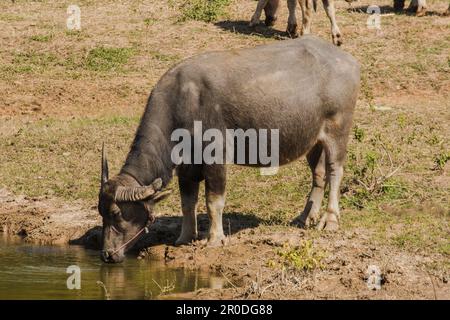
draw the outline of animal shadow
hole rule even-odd
[[[174,244],[181,231],[182,216],[159,216],[151,227],[148,234],[144,235],[135,246],[133,252],[142,248],[161,244],[170,245]],[[244,229],[254,228],[258,226],[261,222],[259,218],[252,214],[247,214],[231,212],[223,214],[223,224],[225,236],[232,235]],[[99,225],[88,230],[85,234],[78,238],[69,241],[69,245],[81,245],[88,249],[100,250],[102,245],[102,229]],[[206,238],[209,227],[209,219],[207,214],[197,214],[198,232],[201,239]]]
[[[249,21],[239,20],[235,21],[225,20],[226,21],[221,21],[214,23],[214,25],[224,30],[235,33],[240,33],[240,34],[257,36],[265,38],[289,39],[287,32],[274,29],[272,27],[268,27],[261,23],[253,27],[249,27]]]
[[[157,218],[154,225],[150,229],[148,234],[139,241],[136,247],[145,247],[163,244],[173,246],[181,231],[182,216],[163,216]],[[242,230],[257,227],[260,223],[260,219],[252,214],[232,213],[223,213],[223,226],[225,235],[232,235]],[[206,239],[209,228],[209,219],[207,214],[197,214],[197,221],[199,237],[201,239]]]
[[[98,226],[95,226],[87,231],[80,237],[76,239],[69,240],[69,245],[78,245],[83,246],[88,249],[99,250],[101,249],[102,243],[102,227]]]
[[[407,6],[402,10],[398,10],[393,7],[394,6],[386,5],[382,5],[384,6],[379,6],[380,10],[380,14],[388,14],[392,13],[398,15],[416,16],[415,15],[415,11],[411,10],[409,10]],[[345,9],[348,11],[346,12],[355,13],[359,13],[363,14],[368,15],[367,10],[369,7],[368,5],[365,5],[361,6],[355,6]],[[439,12],[435,11],[427,11],[425,15],[428,16],[443,16],[443,14]]]

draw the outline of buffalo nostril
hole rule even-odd
[[[111,258],[111,256],[109,252],[104,250],[104,251],[101,252],[101,257],[104,262],[109,262]]]

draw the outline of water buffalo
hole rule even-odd
[[[208,241],[209,245],[220,245],[225,238],[222,223],[222,214],[225,202],[226,165],[218,163],[208,164],[174,164],[171,154],[175,144],[171,136],[176,129],[186,129],[194,136],[194,122],[201,121],[204,130],[214,128],[222,131],[230,129],[279,129],[279,164],[283,165],[305,155],[312,171],[312,188],[304,210],[294,222],[304,226],[317,223],[319,229],[334,230],[338,228],[339,212],[339,190],[342,177],[347,142],[359,89],[360,69],[358,62],[351,56],[329,43],[313,36],[306,36],[299,39],[278,42],[253,48],[207,53],[185,60],[165,73],[153,89],[126,160],[119,174],[109,180],[106,156],[102,156],[101,186],[98,207],[103,220],[103,244],[102,259],[107,262],[120,262],[124,257],[125,251],[130,248],[153,220],[153,206],[168,195],[170,191],[163,189],[171,181],[173,169],[177,170],[183,217],[182,229],[176,245],[185,244],[197,238],[196,207],[200,181],[205,181],[206,205],[210,223]],[[328,208],[320,220],[319,213],[326,183],[330,185]]]
[[[302,24],[301,33],[302,35],[311,33],[312,9],[316,12],[317,4],[317,0],[286,0],[287,2],[289,13],[287,29],[287,33],[292,37],[298,37],[297,28],[296,7],[297,1],[298,1],[301,7],[302,13]],[[277,18],[276,13],[278,9],[280,0],[258,0],[257,7],[250,21],[250,26],[254,26],[259,23],[260,18],[263,8],[266,16],[265,23],[268,26],[273,25]],[[331,24],[331,28],[332,40],[334,44],[340,46],[342,43],[342,36],[336,21],[334,0],[322,0],[323,5]]]

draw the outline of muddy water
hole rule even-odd
[[[164,293],[181,293],[194,291],[200,288],[210,287],[219,288],[224,285],[223,279],[214,275],[202,272],[168,268],[160,261],[129,259],[119,265],[110,265],[102,263],[99,258],[99,252],[90,250],[75,246],[42,246],[25,243],[17,239],[6,238],[0,234],[0,299],[147,299],[164,298]],[[69,277],[73,276],[69,281],[69,286],[76,286],[76,272],[67,273],[68,266],[78,266],[80,271],[80,289],[68,289],[67,281]]]

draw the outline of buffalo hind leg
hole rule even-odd
[[[179,182],[179,187],[181,199],[181,204],[183,216],[181,233],[177,240],[176,239],[175,245],[187,244],[197,239],[198,235],[197,228],[196,207],[197,207],[200,180],[190,175],[190,173],[186,170],[178,170]],[[183,169],[187,169],[184,166]]]
[[[301,227],[308,227],[317,223],[319,218],[319,214],[324,195],[326,184],[326,167],[325,152],[321,144],[316,144],[308,154],[306,157],[312,173],[312,187],[307,202],[303,211],[292,223],[298,225]]]
[[[225,243],[226,238],[224,234],[222,220],[222,216],[225,203],[225,197],[226,193],[225,189],[226,185],[226,167],[223,165],[206,165],[204,171],[205,181],[206,204],[209,220],[210,218],[210,224],[208,238],[208,246],[219,246]]]
[[[328,17],[330,21],[331,25],[332,40],[335,45],[339,46],[343,44],[341,33],[336,21],[335,8],[334,4],[334,0],[322,0],[324,8]]]
[[[326,155],[327,180],[329,184],[329,196],[327,209],[317,226],[317,229],[322,230],[322,229],[327,230],[334,231],[339,228],[339,224],[340,212],[339,208],[340,186],[343,175],[343,167],[345,159],[347,139],[347,130],[342,130],[344,134],[338,137],[333,137],[331,134],[325,137],[323,141],[322,141]]]

